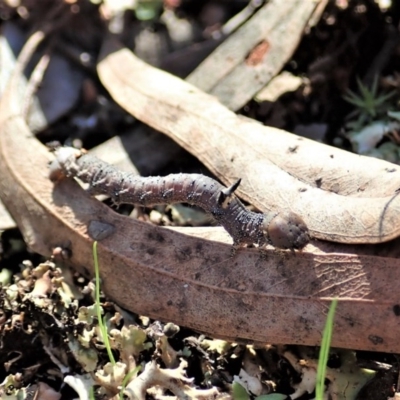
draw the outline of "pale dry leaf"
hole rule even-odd
[[[235,32],[230,35],[221,45],[188,76],[187,81],[216,97],[230,109],[237,110],[242,107],[275,76],[276,76],[292,55],[298,44],[310,18],[319,4],[325,1],[306,2],[301,0],[291,0],[285,2],[271,1],[262,6],[254,15]]]
[[[160,70],[153,68],[137,58],[132,52],[110,39],[104,43],[102,54],[98,67],[98,73],[104,85],[119,104],[137,118],[168,135],[198,158],[228,186],[242,177],[237,193],[264,212],[272,211],[292,211],[302,216],[315,238],[347,243],[375,243],[389,240],[400,236],[400,199],[398,189],[400,185],[400,167],[384,161],[356,155],[276,129],[263,126],[248,119],[239,118],[216,100],[187,83]]]

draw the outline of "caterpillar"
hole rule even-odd
[[[93,156],[69,147],[60,147],[55,152],[55,159],[50,166],[50,178],[54,183],[64,177],[74,177],[89,185],[89,192],[94,195],[99,194],[109,195],[116,204],[122,203],[149,206],[160,204],[187,203],[201,207],[217,221],[231,236],[235,247],[255,244],[259,246],[270,244],[278,248],[289,249],[302,249],[309,241],[308,228],[300,216],[292,212],[271,213],[263,214],[249,211],[234,194],[240,183],[240,179],[229,187],[225,187],[213,179],[201,174],[172,174],[162,177],[138,177],[122,171]]]

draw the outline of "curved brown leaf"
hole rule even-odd
[[[294,211],[303,217],[315,238],[347,243],[376,243],[390,240],[400,235],[400,201],[397,190],[400,186],[400,169],[396,165],[383,161],[356,155],[238,117],[212,97],[176,77],[145,64],[127,49],[111,39],[104,43],[102,56],[98,66],[98,73],[104,85],[118,103],[137,118],[169,136],[197,157],[217,176],[227,185],[242,177],[242,183],[237,193],[263,211],[276,210]]]
[[[328,307],[333,296],[339,298],[332,345],[338,347],[393,352],[400,352],[399,298],[400,286],[398,259],[368,255],[379,248],[327,244],[330,252],[308,245],[303,253],[280,252],[269,248],[263,257],[256,249],[242,249],[235,258],[230,258],[230,237],[221,228],[198,228],[174,230],[160,228],[119,215],[88,195],[72,180],[65,180],[54,186],[49,182],[47,163],[52,157],[32,135],[20,114],[21,99],[14,87],[19,78],[17,69],[12,82],[0,103],[0,196],[17,222],[29,246],[43,255],[50,255],[54,246],[68,246],[73,252],[68,264],[85,273],[92,273],[92,239],[99,240],[99,256],[103,290],[122,306],[135,312],[189,327],[213,336],[234,340],[241,339],[263,342],[319,345]],[[356,249],[360,250],[358,254],[350,253]]]

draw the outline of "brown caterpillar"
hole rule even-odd
[[[212,178],[199,174],[173,174],[163,177],[138,177],[119,170],[95,157],[72,148],[64,147],[55,150],[56,160],[50,165],[50,179],[55,182],[64,176],[78,178],[89,185],[90,194],[104,194],[110,196],[115,203],[123,203],[149,206],[158,204],[187,203],[201,207],[215,218],[232,237],[235,246],[254,244],[261,246],[269,244],[279,248],[302,249],[309,241],[308,229],[300,216],[292,212],[260,214],[247,210],[234,193],[240,183],[240,179],[229,188],[223,186]]]

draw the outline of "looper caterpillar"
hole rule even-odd
[[[240,183],[240,179],[231,186],[227,188],[211,178],[200,174],[173,174],[163,177],[138,177],[119,170],[95,157],[72,148],[63,147],[56,150],[55,154],[56,158],[50,166],[50,179],[55,182],[64,176],[78,178],[89,185],[90,194],[104,194],[110,196],[115,203],[123,203],[149,206],[158,204],[187,203],[201,207],[223,226],[233,239],[234,246],[253,244],[260,246],[271,244],[277,248],[302,249],[309,241],[308,229],[301,217],[293,212],[289,212],[260,214],[247,210],[234,193]]]

